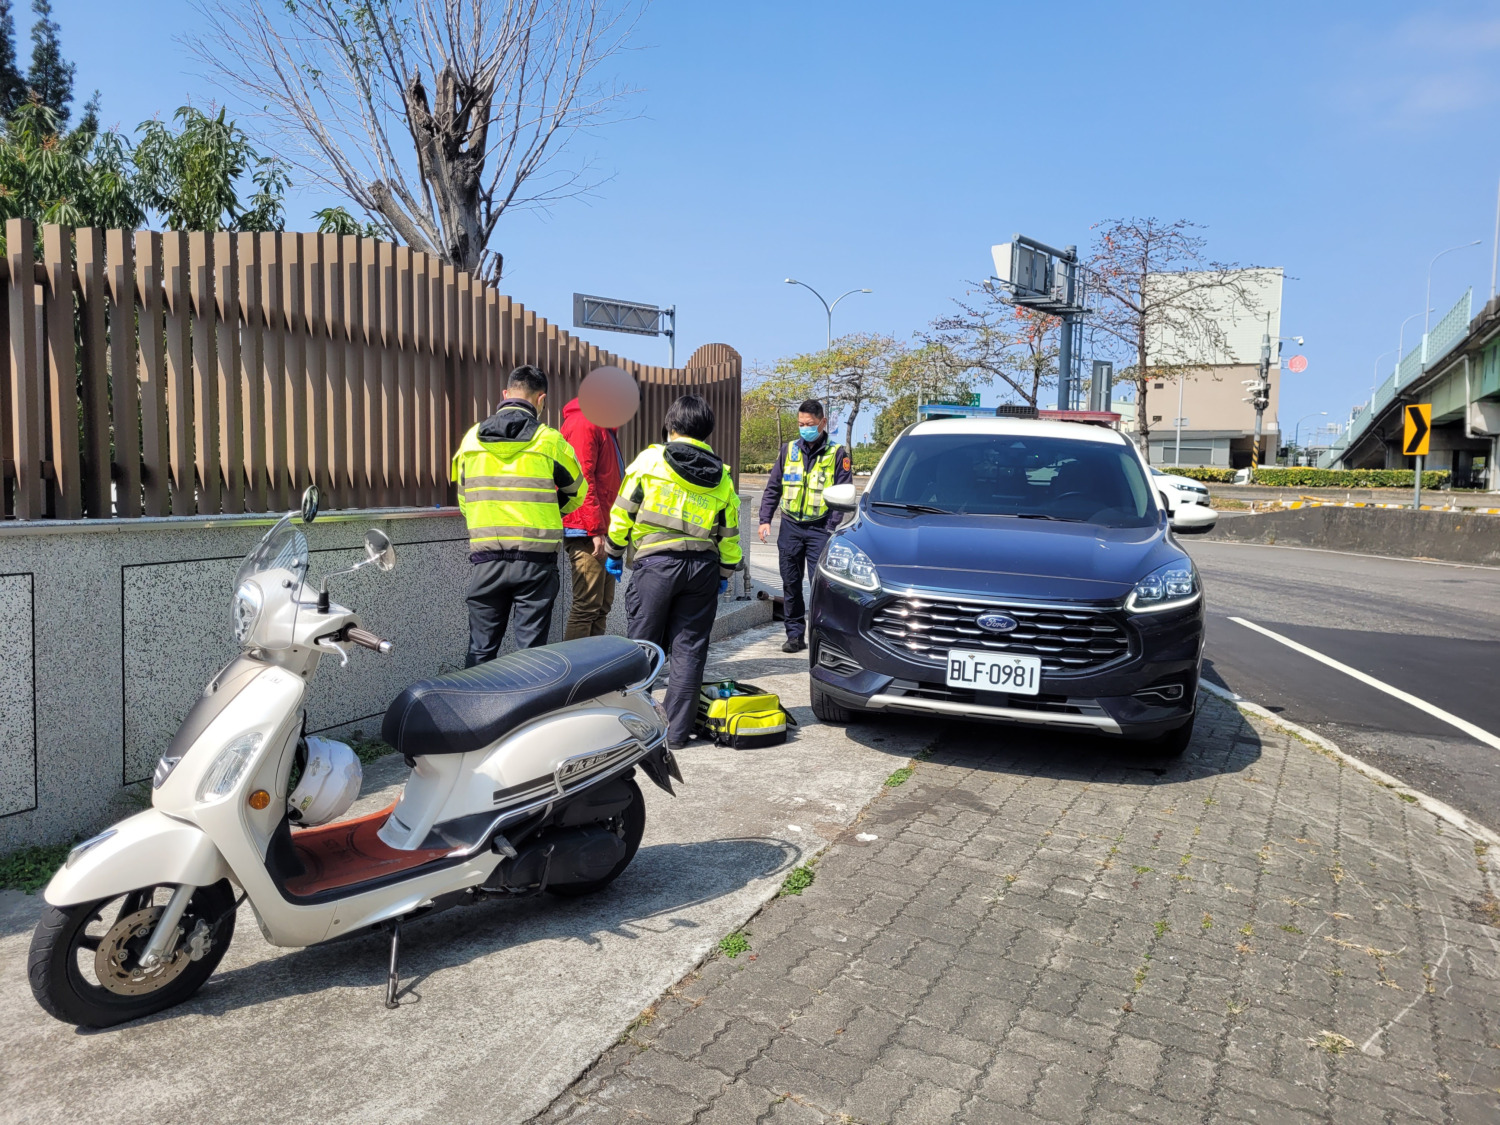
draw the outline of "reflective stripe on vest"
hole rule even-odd
[[[632,560],[667,551],[716,554],[724,565],[732,566],[739,561],[738,526],[738,497],[727,475],[712,491],[699,491],[683,487],[667,465],[661,447],[651,447],[632,463],[631,472],[636,475],[636,488],[621,493],[615,502],[611,525],[611,541],[631,548]]]
[[[839,447],[828,441],[809,467],[804,464],[801,442],[794,441],[789,444],[783,468],[780,510],[790,518],[800,521],[815,520],[825,515],[829,509],[823,500],[823,490],[833,483]]]

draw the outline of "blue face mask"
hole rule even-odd
[[[819,438],[821,431],[819,427],[815,426],[800,426],[799,431],[801,438],[810,444]]]

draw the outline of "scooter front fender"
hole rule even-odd
[[[69,906],[112,897],[143,887],[163,884],[210,885],[230,875],[230,869],[213,841],[198,827],[151,808],[114,825],[111,835],[67,863],[54,876],[44,891],[45,901],[54,906]]]

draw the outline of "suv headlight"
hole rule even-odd
[[[1148,613],[1187,606],[1198,600],[1202,594],[1195,568],[1190,560],[1184,559],[1158,568],[1138,581],[1126,601],[1127,612]]]
[[[827,577],[842,584],[865,591],[873,591],[879,588],[879,577],[872,560],[861,550],[840,538],[835,538],[830,544],[826,555],[820,568]]]
[[[259,587],[255,582],[247,580],[238,587],[233,597],[231,609],[231,620],[233,637],[236,643],[243,645],[251,633],[263,607],[263,595]]]

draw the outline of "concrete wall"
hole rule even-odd
[[[1500,516],[1447,512],[1362,508],[1318,507],[1222,517],[1206,538],[1328,549],[1397,557],[1422,558],[1483,565],[1500,565]]]
[[[0,524],[0,850],[68,838],[138,809],[140,787],[208,679],[236,652],[229,630],[229,602],[240,561],[271,523],[265,516]],[[366,627],[396,644],[392,658],[354,648],[347,668],[325,659],[314,682],[308,705],[308,729],[377,734],[388,701],[412,680],[461,667],[467,648],[467,540],[462,519],[453,508],[326,515],[307,529],[314,577],[358,561],[366,528],[381,527],[397,546],[397,567],[387,574],[371,568],[331,582],[334,599],[358,611]],[[770,619],[770,602],[722,602],[717,636]],[[551,639],[559,640],[572,597],[565,561],[561,589]],[[624,633],[623,598],[616,596],[610,631]],[[742,523],[749,519],[748,500],[742,498]]]

